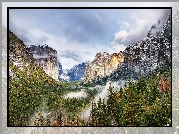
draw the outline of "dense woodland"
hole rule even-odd
[[[125,87],[118,90],[114,91],[112,86],[109,87],[109,93],[107,103],[100,99],[97,103],[93,102],[93,98],[98,92],[95,90],[87,90],[89,95],[87,98],[81,99],[74,98],[72,99],[65,99],[61,96],[64,94],[71,91],[68,87],[72,84],[78,84],[76,83],[62,83],[54,81],[44,74],[42,70],[37,66],[31,74],[27,76],[25,72],[28,67],[24,69],[24,71],[19,70],[16,66],[10,64],[10,67],[18,78],[9,77],[9,120],[10,126],[24,126],[29,125],[30,116],[34,113],[34,111],[39,109],[45,101],[47,110],[53,112],[47,119],[44,119],[40,113],[36,121],[34,121],[34,125],[39,126],[62,126],[112,126],[110,125],[120,126],[171,126],[171,81],[170,72],[165,72],[159,75],[155,74],[147,78],[141,77],[138,81],[134,82],[130,80],[126,83]],[[88,121],[84,120],[78,116],[79,114],[92,100],[92,110],[91,115]],[[51,123],[50,119],[53,114],[55,118]],[[79,90],[75,89],[74,92]]]

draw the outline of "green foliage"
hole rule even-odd
[[[160,89],[159,82],[162,75],[164,81],[171,77],[170,67],[171,63],[170,62],[164,66],[160,68],[156,69],[154,73],[147,77],[141,77],[134,83],[130,78],[125,86],[116,91],[114,91],[112,86],[109,87],[109,92],[107,101],[99,99],[98,103],[92,102],[92,110],[91,114],[90,119],[86,121],[80,118],[80,114],[90,103],[98,92],[96,89],[92,90],[88,89],[88,87],[93,87],[96,85],[90,82],[84,85],[82,82],[64,82],[62,81],[58,82],[53,79],[46,74],[43,70],[32,58],[32,57],[22,51],[26,50],[22,42],[18,39],[10,32],[10,42],[15,44],[11,46],[15,49],[13,52],[19,47],[24,60],[30,61],[27,66],[24,66],[23,70],[20,69],[10,61],[9,64],[9,68],[12,72],[13,76],[9,76],[9,126],[28,126],[31,115],[33,115],[35,111],[38,111],[44,107],[47,111],[53,113],[45,119],[40,112],[34,123],[35,126],[83,126],[153,126],[171,126],[171,87],[167,85],[167,89],[165,93],[161,92]],[[81,99],[74,98],[70,99],[70,98],[65,99],[63,95],[69,92],[75,92],[80,91],[80,86],[84,86],[85,92],[89,95],[85,98]],[[121,76],[111,76],[111,80],[119,80]],[[101,85],[107,81],[108,77],[102,79]],[[50,121],[53,115],[55,122]],[[129,75],[125,77],[128,79]]]
[[[140,77],[139,80],[134,83],[133,81],[129,80],[124,88],[120,88],[118,91],[114,91],[112,86],[109,87],[109,93],[108,97],[107,104],[106,104],[100,100],[97,104],[98,105],[93,108],[92,115],[93,123],[90,125],[98,125],[98,123],[102,126],[109,126],[113,125],[122,126],[167,126],[167,125],[171,126],[171,87],[167,87],[167,91],[163,94],[159,89],[159,82],[161,75],[158,75],[154,73],[149,77]],[[169,78],[170,74],[169,72],[165,72],[162,76],[167,73],[167,78]],[[117,97],[120,96],[120,99]]]
[[[9,118],[10,126],[28,125],[29,116],[33,113],[35,109],[36,109],[44,102],[44,98],[49,97],[49,98],[52,96],[48,96],[49,92],[55,92],[61,94],[65,91],[63,90],[57,89],[58,87],[58,83],[52,80],[39,68],[37,67],[33,69],[30,65],[28,66],[23,70],[17,69],[19,68],[11,63],[10,66],[11,71],[13,72],[16,77],[15,78],[11,76],[9,78]],[[31,69],[28,71],[29,66]],[[29,74],[30,75],[27,75],[27,71]]]
[[[29,65],[23,67],[23,70],[20,69],[10,61],[9,64],[9,68],[12,72],[12,76],[9,76],[9,125],[12,126],[25,126],[29,125],[29,121],[30,115],[32,115],[36,109],[37,110],[38,110],[42,103],[47,100],[50,102],[57,101],[60,105],[60,96],[62,96],[67,90],[61,88],[66,86],[61,83],[56,81],[47,75],[41,67],[37,65],[37,63],[32,59],[32,55],[28,54],[30,53],[25,53],[26,49],[25,45],[11,32],[9,32],[9,38],[11,45],[11,47],[13,47],[12,51],[12,55],[18,55],[22,54],[21,58],[25,61],[23,62]],[[54,106],[49,106],[50,109],[56,110]],[[50,92],[51,93],[55,93],[55,96],[51,96]],[[19,53],[16,52],[19,50]]]

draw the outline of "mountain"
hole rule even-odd
[[[62,68],[62,64],[58,61],[57,65],[58,63],[58,79],[60,79],[60,77],[63,72]]]
[[[59,71],[59,75],[58,79],[61,81],[69,81],[69,76],[67,76],[68,69],[65,70],[65,69],[60,68]],[[61,66],[62,68],[62,65]]]
[[[111,55],[105,52],[103,53],[97,53],[94,60],[91,62],[89,62],[85,70],[84,79],[85,77],[84,82],[87,83],[89,81],[96,81],[100,78],[107,76],[108,76],[115,71],[122,62],[124,62],[124,56],[122,52],[111,54]]]
[[[86,67],[86,63],[83,62],[83,63],[76,65],[67,72],[67,76],[69,76],[69,81],[78,81],[82,80],[84,76],[84,72]]]
[[[159,70],[165,65],[169,67],[170,69],[171,65],[171,15],[169,15],[168,19],[162,27],[159,20],[158,24],[152,26],[150,32],[149,30],[148,36],[140,40],[126,48],[123,52],[115,53],[110,55],[107,53],[97,53],[94,60],[91,62],[89,62],[85,70],[84,81],[84,83],[93,82],[94,82],[110,78],[111,79],[128,79],[129,77],[134,79],[138,79],[140,75],[146,76],[152,73],[152,71]]]
[[[148,32],[147,37],[149,37],[153,35],[158,35],[161,30],[162,30],[163,26],[164,25],[162,25],[160,20],[158,20],[158,23],[153,25],[152,26],[150,31]]]
[[[59,76],[60,74],[59,80],[75,81],[77,81],[83,80],[83,79],[86,66],[87,63],[84,63],[83,61],[83,63],[76,65],[70,69],[64,70],[63,71],[61,67],[59,70]]]
[[[9,55],[8,59],[9,57],[9,61],[11,64],[12,62],[14,66],[15,65],[20,69],[22,70],[27,66],[32,63],[35,63],[32,55],[30,52],[30,49],[18,38],[10,31],[9,32]]]
[[[59,68],[58,64],[60,64],[57,60],[57,51],[45,44],[46,45],[30,45],[29,47],[30,51],[33,55],[33,59],[34,58],[36,62],[37,60],[38,65],[42,67],[46,74],[47,74],[53,78],[53,79],[58,80],[58,66]]]
[[[10,31],[9,32],[9,61],[13,63],[15,65],[19,67],[19,69],[23,70],[23,68],[27,66],[31,63],[33,63],[33,62],[39,66],[44,70],[46,74],[53,78],[53,79],[58,80],[58,74],[57,55],[57,51],[53,49],[47,45],[31,45],[27,46]]]
[[[8,56],[9,60],[9,69],[8,67],[9,72],[8,81],[9,79],[8,86],[8,90],[9,96],[8,100],[9,116],[8,118],[9,126],[27,126],[29,121],[30,115],[34,114],[34,110],[38,110],[40,106],[44,103],[45,99],[50,99],[48,95],[53,92],[56,92],[55,96],[56,95],[62,94],[65,90],[66,89],[62,89],[63,84],[57,81],[48,75],[47,75],[43,69],[39,64],[37,60],[38,58],[36,60],[32,57],[34,56],[30,49],[14,34],[10,31],[9,32],[9,42],[8,40],[9,54]]]

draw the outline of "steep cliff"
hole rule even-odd
[[[7,85],[9,89],[7,89],[9,94],[8,103],[8,105],[6,100],[6,103],[9,109],[8,114],[8,125],[11,126],[28,126],[29,124],[29,120],[36,110],[41,109],[44,102],[48,101],[46,109],[47,108],[50,112],[50,106],[51,102],[54,102],[54,97],[51,97],[52,94],[48,94],[50,93],[54,93],[53,95],[58,96],[57,98],[63,94],[65,90],[66,89],[62,89],[63,85],[63,84],[53,79],[53,78],[46,74],[42,67],[40,67],[38,62],[34,60],[32,53],[31,53],[29,48],[17,37],[10,31],[8,32],[9,36],[9,40],[8,45],[9,49],[9,55],[7,55],[9,59],[9,66],[8,68],[9,72],[8,81],[9,81]]]
[[[152,26],[150,32],[149,30],[148,36],[128,46],[123,52],[115,53],[110,55],[107,53],[97,53],[94,60],[91,62],[89,62],[86,68],[84,78],[84,83],[97,81],[107,77],[111,79],[125,79],[131,77],[135,79],[139,77],[141,75],[145,76],[150,75],[152,71],[157,70],[161,70],[162,66],[166,65],[169,68],[171,68],[171,16],[170,14],[169,17],[165,24],[162,27],[159,22],[157,26]]]
[[[92,81],[96,81],[101,78],[107,76],[108,76],[115,71],[122,62],[124,62],[124,56],[122,52],[116,53],[110,55],[110,54],[105,52],[103,53],[97,53],[94,60],[93,61],[88,63],[86,68],[85,71],[84,77],[84,81],[86,84],[89,80],[90,82]]]
[[[164,65],[171,69],[171,44],[172,46],[171,37],[171,15],[169,15],[168,19],[163,26],[162,29],[160,28],[156,30],[157,32],[150,33],[153,28],[152,26],[151,29],[148,35],[151,35],[149,36],[144,38],[131,45],[124,50],[125,55],[126,54],[130,54],[132,58],[130,61],[127,55],[126,58],[124,65],[123,63],[122,66],[118,68],[118,70],[122,70],[122,72],[127,74],[128,73],[135,74],[136,76],[143,75],[145,76],[151,74],[151,72],[156,70],[160,70],[163,65],[164,67]]]
[[[60,62],[57,62],[57,51],[53,49],[47,45],[37,45],[39,46],[34,45],[30,45],[29,47],[30,51],[33,55],[33,57],[38,64],[39,65],[42,67],[46,74],[47,74],[53,78],[53,79],[58,80],[58,63]]]

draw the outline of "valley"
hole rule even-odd
[[[8,120],[9,126],[171,126],[171,41],[171,15],[163,27],[164,28],[159,27],[161,31],[155,31],[153,26],[148,35],[148,36],[130,45],[122,52],[110,54],[103,52],[97,53],[93,61],[84,62],[75,66],[67,71],[63,70],[63,66],[57,58],[57,51],[45,45],[27,46],[9,30],[9,53],[8,57],[9,61],[9,79],[8,97],[9,115]]]

